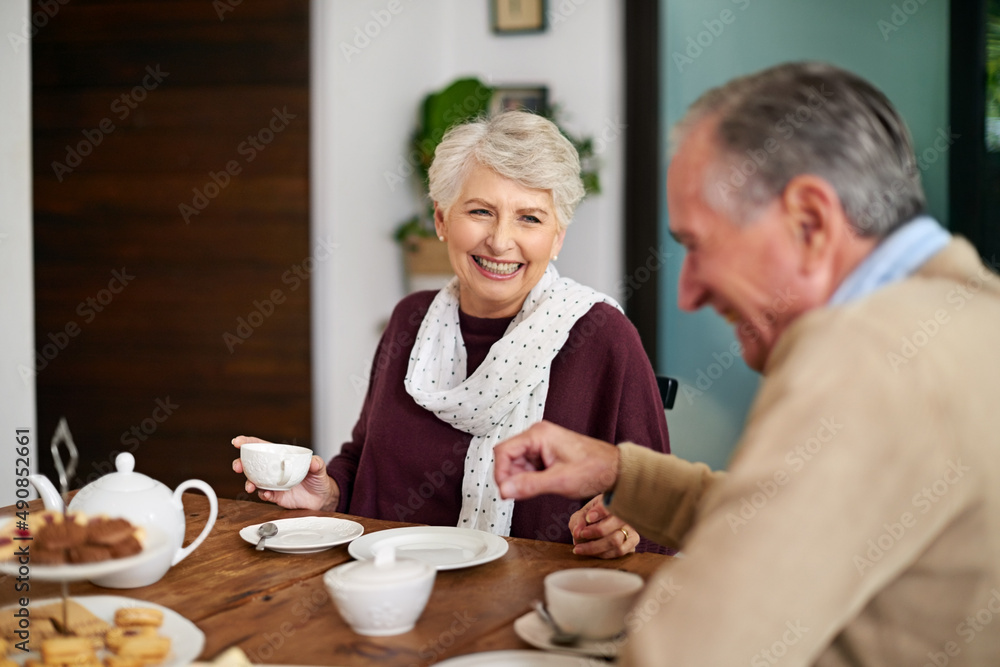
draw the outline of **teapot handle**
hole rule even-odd
[[[217,497],[211,486],[200,480],[191,479],[182,483],[174,490],[173,497],[178,506],[183,507],[181,495],[187,488],[194,488],[200,490],[207,496],[210,507],[210,513],[206,524],[199,535],[195,538],[191,544],[178,550],[173,559],[171,565],[175,565],[184,559],[200,545],[208,535],[216,522],[218,510]]]

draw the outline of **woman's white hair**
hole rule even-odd
[[[578,152],[553,122],[535,114],[522,111],[507,111],[494,116],[454,126],[447,131],[437,147],[429,173],[429,195],[445,213],[455,202],[471,169],[478,164],[525,187],[551,191],[559,228],[565,228],[571,221],[575,209],[586,193],[580,175],[581,167]]]

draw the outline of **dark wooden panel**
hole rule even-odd
[[[249,126],[247,131],[259,129],[261,122],[269,119],[271,108],[287,109],[305,121],[308,108],[308,91],[300,86],[264,85],[249,87],[240,86],[170,87],[165,81],[163,86],[151,91],[140,101],[129,86],[89,88],[78,91],[71,97],[63,91],[35,90],[34,124],[37,129],[66,129],[95,128],[105,118],[109,118],[117,128],[198,128],[206,131],[244,126]]]
[[[76,0],[62,6],[33,40],[33,128],[36,290],[36,372],[40,441],[46,441],[60,416],[66,416],[82,455],[78,484],[108,471],[115,452],[133,448],[139,470],[173,486],[190,476],[207,480],[223,495],[240,495],[243,482],[231,470],[233,435],[248,433],[308,445],[311,437],[309,273],[317,261],[330,261],[334,248],[317,253],[309,244],[308,0],[242,2],[220,20],[211,2],[188,0]],[[53,474],[50,458],[43,448],[41,471]]]

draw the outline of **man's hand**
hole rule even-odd
[[[572,498],[588,498],[613,487],[617,478],[618,462],[617,448],[611,444],[585,436],[543,420],[522,433],[499,444],[494,448],[495,474],[503,498],[524,499],[547,493],[553,493]]]

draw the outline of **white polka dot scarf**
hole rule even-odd
[[[551,264],[538,284],[533,288],[502,338],[493,345],[485,360],[471,376],[466,378],[466,352],[459,325],[459,287],[457,277],[437,294],[423,320],[410,355],[405,387],[417,403],[451,425],[473,436],[466,457],[462,489],[463,501],[458,526],[482,530],[501,535],[509,535],[514,501],[501,499],[493,477],[493,447],[501,441],[525,430],[543,418],[551,363],[566,341],[571,328],[594,304],[604,302],[621,309],[612,298],[567,278],[561,278]]]

